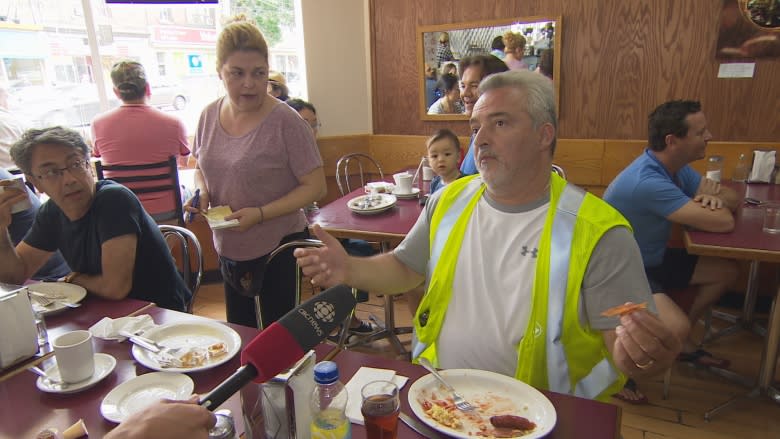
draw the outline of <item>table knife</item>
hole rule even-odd
[[[430,428],[426,425],[421,422],[402,412],[399,414],[399,418],[408,426],[413,430],[427,438],[432,439],[440,439],[443,437],[437,433]]]

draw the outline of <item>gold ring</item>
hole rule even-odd
[[[654,365],[654,361],[655,360],[651,359],[647,362],[648,363],[642,364],[635,363],[635,366],[640,369],[642,370],[646,370],[650,368]]]

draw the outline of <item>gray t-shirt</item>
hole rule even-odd
[[[649,311],[657,313],[644,270],[640,253],[632,232],[624,227],[615,227],[606,232],[593,250],[582,284],[581,318],[595,330],[610,330],[619,324],[618,317],[602,317],[600,313],[609,308],[629,301],[637,303],[647,302]],[[429,243],[430,221],[441,194],[439,191],[429,199],[425,209],[408,235],[394,251],[394,255],[404,264],[417,273],[426,274],[430,251]],[[549,196],[535,202],[520,206],[505,206],[495,202],[485,191],[484,200],[497,210],[509,213],[516,213],[529,211],[549,202]],[[524,225],[518,224],[518,231],[523,229]]]

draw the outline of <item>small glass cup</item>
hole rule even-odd
[[[770,205],[765,208],[764,213],[763,226],[763,230],[765,233],[776,234],[780,233],[780,205]]]
[[[399,389],[394,383],[387,381],[374,381],[365,385],[361,390],[362,403],[361,406],[361,412],[364,418],[367,439],[395,439],[397,436],[397,428],[400,406]]]

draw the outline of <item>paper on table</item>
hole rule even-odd
[[[395,371],[391,370],[366,367],[361,367],[345,386],[348,393],[348,401],[346,410],[346,414],[349,420],[353,423],[363,425],[364,421],[361,411],[361,402],[362,404],[361,390],[365,384],[374,381],[393,381],[401,390],[409,378],[400,375],[396,375]]]
[[[124,336],[119,335],[120,331],[126,331],[132,333],[142,330],[146,330],[155,326],[155,323],[150,315],[146,314],[142,315],[129,317],[124,317],[116,319],[105,317],[90,327],[89,330],[94,337],[110,340],[125,340]]]

